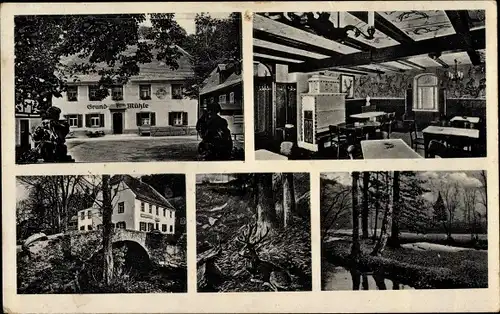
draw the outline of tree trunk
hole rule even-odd
[[[292,214],[295,210],[296,204],[295,196],[294,185],[293,173],[284,173],[283,176],[283,211],[284,227],[287,228],[291,221]]]
[[[378,199],[379,194],[378,185],[379,174],[377,172],[376,174],[376,178],[377,186],[376,184],[375,197],[376,195],[377,199],[374,200],[375,212],[373,238],[374,243],[377,239],[378,222],[378,218],[379,214],[380,204]]]
[[[352,278],[353,290],[360,290],[361,276],[361,272],[354,268],[353,267],[350,271],[351,277]]]
[[[387,290],[386,283],[385,285],[385,280],[383,274],[376,272],[373,275],[373,277],[376,283],[377,288],[380,290]]]
[[[271,173],[258,173],[256,175],[257,203],[257,222],[258,232],[262,234],[267,230],[271,233],[277,226],[275,206],[274,202],[273,193],[273,179]]]
[[[103,251],[104,255],[103,276],[104,281],[107,286],[111,283],[113,276],[113,272],[114,264],[113,266],[112,243],[112,238],[114,230],[112,224],[112,209],[113,211],[111,200],[111,189],[109,183],[110,178],[109,175],[102,175],[102,188],[103,202],[102,206],[103,216]]]
[[[378,256],[382,253],[385,248],[389,234],[388,233],[391,228],[392,224],[392,205],[393,203],[391,190],[389,184],[388,174],[386,174],[385,180],[388,197],[389,198],[386,204],[386,207],[382,223],[381,232],[379,239],[376,244],[371,254],[373,256]]]
[[[361,217],[362,223],[362,238],[367,240],[369,236],[368,231],[368,218],[369,214],[368,199],[368,189],[370,177],[370,173],[366,171],[363,174],[363,202],[362,219]]]
[[[392,194],[393,195],[392,199],[393,217],[391,229],[391,237],[389,243],[392,247],[400,247],[399,236],[399,220],[400,216],[399,201],[400,188],[399,187],[400,184],[399,179],[400,171],[394,171],[393,179]]]
[[[359,219],[358,196],[358,186],[359,172],[353,172],[352,175],[352,225],[353,223],[352,230],[352,238],[351,257],[356,260],[358,257],[360,252],[359,233]]]

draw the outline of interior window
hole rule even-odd
[[[414,94],[413,111],[438,111],[438,78],[433,74],[428,73],[417,75],[414,79]]]

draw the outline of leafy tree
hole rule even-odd
[[[114,265],[113,261],[112,238],[114,232],[114,228],[112,222],[112,216],[113,210],[111,192],[110,179],[109,175],[102,175],[102,191],[103,229],[102,233],[103,235],[103,251],[104,255],[103,266],[103,277],[105,284],[109,286],[113,278]]]
[[[195,76],[191,79],[186,82],[186,95],[194,98],[198,97],[200,91],[205,81],[218,64],[228,64],[232,66],[240,67],[241,56],[241,13],[235,12],[230,14],[229,19],[216,19],[205,13],[197,14],[195,18],[196,29],[195,33],[187,37],[184,46],[191,55]]]
[[[370,255],[376,256],[380,256],[384,250],[389,236],[389,232],[392,228],[393,210],[393,190],[390,183],[390,176],[387,172],[384,177],[384,184],[385,192],[389,199],[385,203],[385,207],[384,214],[382,222],[381,231],[380,235]]]
[[[323,243],[330,232],[329,231],[333,229],[341,218],[348,215],[352,207],[351,204],[351,188],[347,186],[341,185],[338,181],[330,179],[321,178],[321,190],[320,203],[321,227],[321,238]]]
[[[434,211],[434,215],[433,217],[435,222],[442,223],[444,229],[447,235],[449,232],[447,229],[447,215],[445,206],[444,201],[442,197],[440,192],[438,192],[438,196],[436,201],[433,207]]]
[[[16,106],[23,106],[30,101],[36,110],[44,110],[51,105],[52,97],[61,97],[66,88],[66,81],[76,80],[75,74],[95,74],[100,75],[98,97],[103,99],[109,95],[108,89],[114,84],[125,84],[130,76],[139,74],[139,64],[152,62],[154,48],[157,52],[156,58],[174,69],[178,67],[177,60],[179,52],[175,46],[184,40],[181,29],[173,19],[173,14],[153,14],[151,35],[155,44],[139,41],[139,24],[145,20],[145,14],[103,14],[101,15],[19,15],[14,18],[15,28],[14,32],[15,50],[15,88]],[[76,55],[80,61],[70,64],[63,62],[66,57]]]
[[[430,219],[428,213],[429,203],[421,196],[425,193],[430,191],[425,186],[426,181],[417,176],[416,172],[410,171],[401,171],[400,178],[399,201],[398,203],[399,213],[398,221],[401,227],[403,227],[413,232],[424,232],[429,225]]]

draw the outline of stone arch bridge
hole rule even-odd
[[[112,244],[131,244],[144,250],[151,262],[161,265],[174,265],[185,264],[185,251],[187,250],[177,243],[179,236],[168,234],[154,233],[123,229],[115,229],[113,233],[112,240]],[[102,249],[102,230],[94,230],[92,231],[77,231],[65,234],[62,239],[62,247],[63,251],[66,256],[77,256],[81,259],[85,260],[91,257]]]

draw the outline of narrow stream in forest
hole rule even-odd
[[[327,262],[323,262],[326,263],[322,267],[322,290],[326,291],[337,290],[413,290],[414,288],[394,281],[388,278],[371,273],[367,273],[359,271],[352,272],[344,267],[335,265]]]

